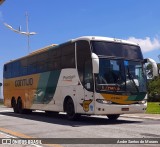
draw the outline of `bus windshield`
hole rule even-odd
[[[93,53],[97,54],[99,56],[107,56],[122,57],[126,59],[134,59],[143,60],[143,58],[140,47],[135,45],[126,44],[110,42],[102,41],[93,41],[91,42],[92,48]]]
[[[143,68],[143,64],[141,62],[125,60],[120,59],[116,59],[100,58],[99,61],[99,73],[100,74],[96,75],[96,88],[98,91],[102,91],[106,92],[110,91],[110,92],[114,91],[121,92],[127,91],[125,92],[135,92],[133,93],[140,92],[146,92],[146,79]]]

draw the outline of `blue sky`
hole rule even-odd
[[[3,64],[8,61],[15,59],[28,54],[27,44],[27,40],[26,36],[21,35],[14,32],[10,30],[4,26],[4,22],[10,25],[17,30],[21,25],[21,31],[26,31],[26,22],[25,13],[28,12],[29,16],[29,31],[33,32],[37,32],[37,35],[31,36],[30,41],[31,48],[30,51],[33,51],[51,44],[59,44],[69,40],[75,38],[82,36],[89,35],[112,37],[124,39],[133,41],[140,44],[145,58],[150,57],[159,62],[158,56],[160,53],[160,1],[158,0],[6,0],[0,7],[0,52],[1,50],[0,59],[0,81],[2,81]]]

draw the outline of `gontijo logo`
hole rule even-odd
[[[28,86],[33,85],[33,78],[28,78],[30,79],[24,79],[16,80],[15,83],[15,87]]]

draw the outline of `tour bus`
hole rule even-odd
[[[86,36],[74,39],[59,45],[54,44],[34,52],[26,56],[9,62],[4,65],[4,70],[3,75],[4,79],[3,83],[4,97],[4,102],[5,106],[12,107],[15,113],[23,113],[30,112],[33,110],[43,110],[43,111],[56,113],[61,112],[65,112],[68,119],[73,120],[77,119],[79,115],[105,115],[110,119],[117,119],[121,114],[132,113],[141,113],[145,112],[147,105],[146,101],[147,97],[147,87],[146,85],[147,81],[145,67],[146,60],[144,60],[140,47],[138,44],[119,39],[94,36]],[[154,62],[155,67],[153,72],[156,76],[158,70]]]

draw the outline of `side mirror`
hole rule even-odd
[[[94,53],[92,53],[92,61],[93,69],[93,73],[98,74],[99,72],[99,60],[98,56]]]
[[[150,63],[152,66],[152,78],[156,76],[158,76],[159,73],[157,64],[153,59],[149,58],[145,59],[144,58],[144,63]]]

